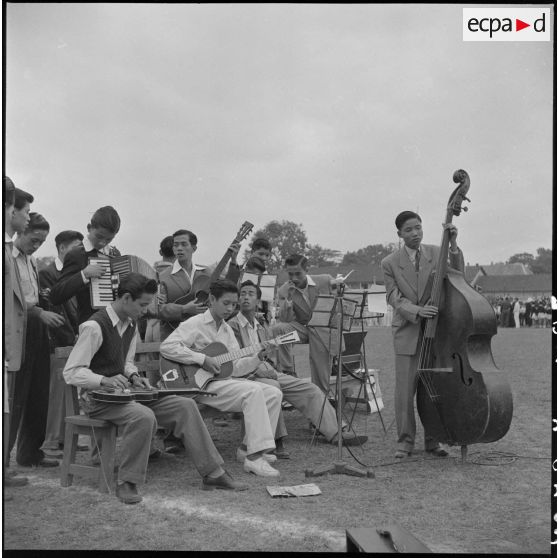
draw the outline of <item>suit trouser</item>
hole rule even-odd
[[[47,326],[35,315],[28,315],[26,335],[26,347],[24,361],[21,368],[17,373],[13,373],[15,382],[11,412],[9,450],[11,453],[17,438],[16,462],[21,465],[35,465],[45,456],[40,448],[44,440],[48,413],[50,374],[50,357],[49,342]]]
[[[45,438],[41,449],[50,450],[58,450],[61,443],[63,444],[65,431],[65,382],[62,376],[61,370],[57,373],[53,373],[51,367],[50,386],[48,412],[46,425]]]
[[[291,331],[296,330],[299,335],[301,343],[309,345],[309,352],[311,379],[313,383],[319,387],[325,395],[330,391],[329,381],[331,374],[331,370],[330,351],[335,354],[337,352],[335,340],[330,341],[329,328],[320,328],[308,327],[297,322],[290,322],[288,323],[280,322],[271,327],[270,331],[274,335]],[[277,361],[278,366],[281,370],[292,369],[293,360],[292,353],[292,344],[287,344],[278,346]]]
[[[335,410],[326,398],[325,394],[314,384],[306,380],[297,378],[283,373],[277,372],[277,379],[275,380],[264,378],[254,378],[256,381],[270,385],[274,385],[279,387],[283,393],[283,398],[303,414],[303,416],[311,421],[326,438],[328,441],[334,438],[338,430],[337,418]],[[287,435],[287,431],[282,414],[281,412],[275,434],[276,440]]]
[[[416,431],[415,410],[414,401],[418,383],[418,376],[417,372],[419,355],[405,355],[395,354],[395,413],[398,437],[397,442],[398,448],[404,451],[410,451],[414,448]],[[424,446],[427,451],[439,447],[438,442],[425,433]]]
[[[281,408],[282,396],[281,390],[273,386],[257,383],[244,379],[229,378],[225,380],[211,381],[205,389],[217,395],[213,396],[199,396],[199,402],[222,411],[242,412],[244,416],[245,435],[243,443],[247,448],[247,453],[251,454],[262,451],[275,449],[274,436]]]
[[[120,461],[118,480],[136,484],[144,482],[150,450],[150,442],[156,431],[158,425],[168,429],[183,442],[184,446],[200,475],[205,476],[224,464],[223,460],[213,443],[196,403],[193,399],[170,395],[144,405],[134,401],[124,404],[103,403],[90,400],[84,403],[84,409],[90,417],[107,420],[119,426],[119,432],[122,437],[120,449]]]

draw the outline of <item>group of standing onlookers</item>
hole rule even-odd
[[[502,327],[540,327],[538,328],[550,327],[552,319],[552,312],[551,301],[549,297],[534,298],[530,297],[525,301],[521,300],[517,297],[499,297],[492,303],[498,320],[498,324]]]

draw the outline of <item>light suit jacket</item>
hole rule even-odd
[[[310,306],[305,300],[301,293],[295,289],[292,293],[292,307],[287,306],[287,299],[289,288],[288,281],[279,287],[277,295],[279,304],[279,312],[278,317],[281,322],[290,322],[295,321],[305,325],[310,321],[319,294],[327,295],[332,294],[332,291],[330,282],[332,277],[326,273],[321,275],[313,275],[311,276],[316,286],[308,285],[308,293]]]
[[[395,354],[414,355],[417,350],[421,320],[418,316],[418,311],[427,301],[430,294],[426,289],[430,289],[429,278],[436,268],[438,261],[440,250],[438,246],[421,244],[421,255],[418,275],[404,247],[384,258],[381,263],[386,289],[386,295],[387,301],[394,309],[392,328],[394,339]],[[464,271],[464,259],[460,249],[458,254],[450,254],[449,266],[460,271]]]
[[[21,289],[15,264],[12,253],[12,243],[5,243],[4,264],[4,314],[5,318],[4,327],[4,338],[5,360],[8,362],[8,371],[15,371],[20,370],[25,349],[25,341],[27,317],[26,303]]]

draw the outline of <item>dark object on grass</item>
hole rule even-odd
[[[368,553],[432,553],[430,549],[400,525],[394,523],[376,528],[370,527],[351,528],[346,530],[347,553],[359,552]]]

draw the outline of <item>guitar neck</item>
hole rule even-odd
[[[211,283],[219,278],[227,263],[231,256],[231,250],[227,249],[226,253],[223,256],[213,271],[211,275]]]
[[[234,351],[222,354],[214,357],[219,365],[236,360],[245,356],[249,356],[250,355],[258,352],[264,348],[264,343],[260,343]]]

